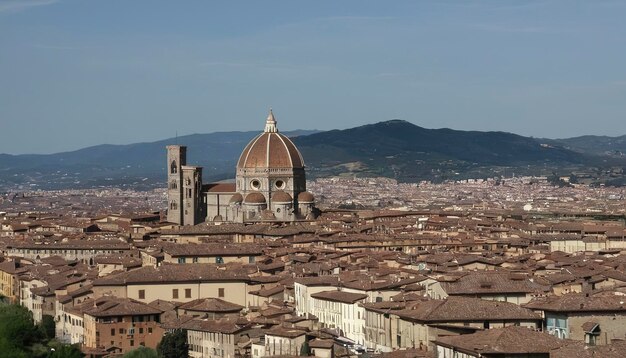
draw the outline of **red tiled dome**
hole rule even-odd
[[[304,168],[304,161],[301,154],[292,141],[287,137],[279,133],[276,127],[276,122],[271,111],[267,119],[265,131],[253,139],[244,149],[239,159],[237,166],[238,169],[261,168]]]
[[[302,192],[298,194],[298,200],[300,203],[313,202],[315,201],[313,194],[312,194],[309,192]]]
[[[266,200],[263,194],[259,192],[253,192],[249,194],[245,198],[244,202],[250,204],[262,204],[266,203]]]
[[[241,203],[243,200],[243,196],[239,193],[237,193],[233,195],[230,200],[229,203]]]
[[[287,193],[283,191],[278,191],[274,193],[273,194],[271,198],[273,202],[280,203],[289,203],[293,201],[292,196]]]

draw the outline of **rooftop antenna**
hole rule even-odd
[[[178,132],[176,129],[175,134],[175,144],[178,145],[179,145],[178,138]]]

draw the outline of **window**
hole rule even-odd
[[[186,263],[186,258],[182,257],[180,258],[178,258],[178,262],[179,264],[183,264]]]
[[[119,334],[124,334],[124,329],[122,328],[119,329]]]
[[[144,332],[144,330],[141,326],[139,329],[139,334],[143,334]]]
[[[185,298],[191,298],[191,289],[185,289]]]
[[[130,340],[130,346],[134,346],[134,340]]]
[[[145,299],[145,290],[141,289],[143,290],[139,290],[138,293],[138,295],[139,299]]]
[[[216,256],[215,260],[216,264],[223,264],[224,262],[224,261],[223,257],[219,256]]]
[[[192,262],[194,263],[198,263],[199,260],[198,257],[193,257]]]
[[[175,159],[173,162],[172,160],[171,167],[171,172],[172,174],[177,173],[177,165]]]
[[[148,327],[148,333],[151,334],[152,332],[152,328],[150,327]]]
[[[222,298],[225,297],[225,293],[224,288],[218,288],[218,297]]]
[[[113,327],[111,330],[111,336],[114,336],[115,334],[115,330]]]
[[[177,299],[179,298],[178,289],[173,289],[172,292],[172,297],[173,299]]]
[[[249,256],[249,263],[255,263],[256,257],[254,256]]]

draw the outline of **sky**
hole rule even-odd
[[[342,129],[399,118],[427,128],[514,132],[526,136],[562,138],[588,134],[618,136],[626,132],[626,0],[601,0],[385,1],[349,0],[281,1],[101,0],[0,0],[0,154],[47,153],[73,150],[93,145],[145,142],[194,133],[262,130],[269,106],[273,108],[280,129]]]

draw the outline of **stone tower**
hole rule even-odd
[[[183,172],[182,168],[186,163],[186,147],[178,145],[169,145],[167,148],[167,161],[168,183],[167,197],[168,199],[168,208],[167,221],[175,224],[183,225],[184,221],[183,212]]]
[[[195,166],[185,166],[182,167],[182,172],[183,206],[182,211],[183,221],[180,225],[195,225],[204,221],[205,217],[204,213],[206,207],[206,203],[203,199],[204,195],[202,193],[202,168]]]

